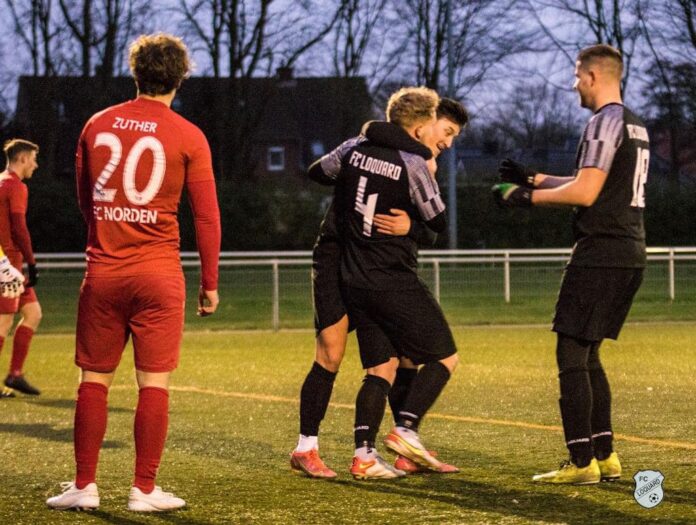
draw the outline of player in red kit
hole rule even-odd
[[[178,206],[183,186],[187,189],[193,213],[202,272],[197,314],[204,316],[214,313],[218,303],[217,283],[220,242],[220,221],[210,151],[206,138],[198,128],[170,109],[171,102],[190,68],[187,48],[180,39],[166,34],[143,35],[130,46],[130,66],[138,91],[137,98],[95,114],[86,124],[79,140],[76,163],[78,199],[88,229],[86,274],[80,290],[75,362],[83,370],[76,404],[74,438],[76,473],[74,481],[65,483],[63,493],[46,501],[53,509],[98,508],[99,497],[95,480],[99,453],[107,423],[107,395],[128,337],[132,337],[139,394],[134,426],[136,458],[135,475],[128,502],[129,511],[167,511],[185,506],[184,500],[154,485],[168,429],[168,385],[171,372],[177,367],[184,320],[185,287],[179,252]]]
[[[18,298],[0,297],[0,351],[11,329],[16,312],[23,316],[14,331],[12,355],[8,374],[4,381],[5,388],[0,393],[0,398],[15,397],[13,389],[29,395],[39,395],[40,391],[27,382],[23,374],[23,368],[29,349],[32,338],[40,323],[42,312],[34,289],[38,276],[29,233],[26,222],[26,215],[28,200],[28,190],[23,181],[30,179],[38,166],[36,157],[39,149],[36,144],[22,139],[15,139],[5,142],[3,149],[6,157],[7,167],[0,175],[0,241],[11,264],[15,269],[21,271],[24,262],[27,262],[28,278],[24,283],[25,290]]]

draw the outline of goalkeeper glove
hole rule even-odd
[[[534,186],[534,179],[537,173],[537,172],[522,164],[510,159],[505,159],[500,164],[498,170],[500,177],[503,182],[510,182],[522,186],[533,188]]]
[[[494,198],[499,207],[532,207],[532,196],[533,190],[510,183],[501,183],[493,186],[492,190]]]
[[[24,291],[23,280],[24,282],[24,277],[21,272],[11,265],[7,257],[2,257],[0,260],[0,296],[7,298],[16,298]]]
[[[34,287],[37,283],[39,274],[37,268],[35,264],[28,264],[27,266],[28,274],[28,278],[25,285],[28,288]]]

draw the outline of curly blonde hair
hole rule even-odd
[[[387,104],[386,113],[387,120],[403,127],[409,127],[420,121],[434,118],[440,99],[436,91],[425,87],[406,87],[400,89],[390,96]]]

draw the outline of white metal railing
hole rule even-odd
[[[443,265],[463,264],[461,265],[501,264],[503,271],[503,292],[505,303],[511,303],[511,268],[516,263],[542,263],[565,262],[571,254],[571,248],[560,249],[502,249],[480,250],[421,250],[419,260],[421,265],[430,266],[433,272],[433,295],[440,302],[441,282],[441,270]],[[237,252],[221,252],[220,267],[270,267],[272,274],[272,327],[277,330],[280,325],[280,275],[281,267],[294,266],[311,266],[312,251],[241,251]],[[650,247],[648,251],[648,262],[667,262],[667,291],[670,300],[674,300],[676,295],[675,275],[677,263],[681,261],[696,261],[696,247]],[[85,265],[85,257],[83,253],[38,253],[36,257],[41,269],[83,269]],[[200,266],[197,252],[182,252],[182,265],[186,268]]]

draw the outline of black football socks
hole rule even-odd
[[[588,368],[592,392],[592,403],[591,426],[594,454],[597,459],[604,460],[613,452],[613,435],[611,421],[611,393],[608,380],[599,358],[599,349],[600,343],[594,343],[589,353]]]
[[[375,442],[384,413],[386,406],[387,398],[390,388],[390,383],[386,380],[380,377],[373,375],[366,375],[357,396],[356,404],[354,434],[355,438],[355,445],[356,449],[363,447],[370,449],[375,447]]]
[[[592,392],[587,363],[590,348],[593,343],[563,335],[558,333],[557,360],[559,370],[560,396],[559,402],[566,443],[573,463],[580,468],[586,467],[591,461],[593,457],[591,438],[591,432]]]
[[[399,411],[397,425],[417,432],[419,424],[423,417],[433,404],[446,385],[450,377],[450,373],[446,366],[438,361],[424,364],[412,381],[410,390],[403,404],[403,408]]]
[[[334,383],[337,373],[331,372],[320,365],[315,361],[302,386],[300,396],[300,433],[305,436],[317,436],[319,431],[319,426],[325,415],[330,399]]]
[[[395,380],[390,390],[388,399],[395,423],[398,423],[398,414],[402,409],[411,387],[413,381],[418,373],[418,369],[414,368],[405,368],[401,367],[397,369]]]

